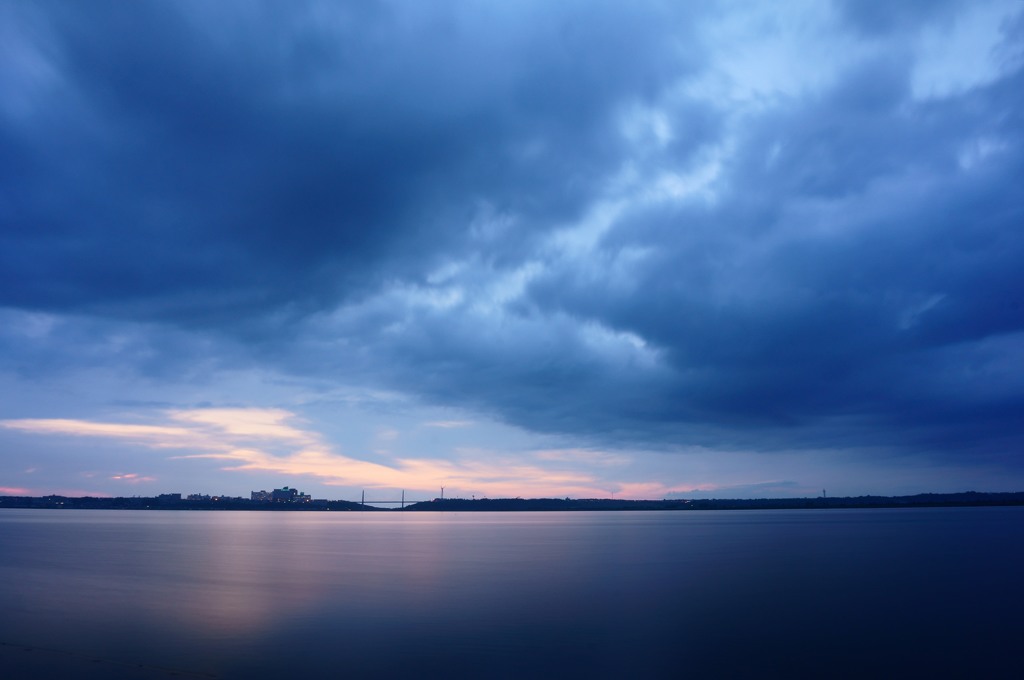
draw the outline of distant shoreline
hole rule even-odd
[[[584,511],[658,511],[889,508],[941,507],[1024,506],[1024,492],[1008,492],[994,493],[972,492],[945,494],[920,494],[908,496],[813,497],[803,498],[719,499],[683,499],[649,500],[524,498],[485,499],[435,499],[428,501],[410,502],[402,507],[385,508],[353,501],[278,502],[231,498],[195,500],[165,497],[118,497],[114,498],[47,496],[38,497],[18,496],[0,496],[0,508],[43,509],[148,510],[294,512],[356,511],[361,512],[459,512]]]

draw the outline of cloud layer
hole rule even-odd
[[[1021,475],[1024,401],[1024,146],[1024,15],[1018,2],[837,2],[753,6],[646,3],[319,3],[34,3],[3,7],[0,103],[0,368],[15,381],[102,371],[108,380],[168,385],[259,369],[299,384],[385,390],[570,441],[566,448],[668,451],[860,451],[866,466],[880,453],[984,465]],[[175,425],[193,432],[225,414],[216,402],[189,417]],[[67,415],[38,404],[21,414],[57,425]],[[267,407],[261,395],[237,394],[235,406]],[[269,463],[233,452],[240,466]],[[321,461],[301,453],[314,476]]]

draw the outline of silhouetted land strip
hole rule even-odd
[[[491,500],[441,499],[406,506],[405,511],[435,510],[454,511],[589,511],[698,510],[874,508],[998,506],[1024,505],[1024,492],[998,493],[966,492],[950,494],[922,494],[911,496],[886,497],[882,496],[737,499],[640,500],[594,499],[495,499]]]
[[[243,498],[208,500],[171,499],[156,497],[81,498],[58,496],[30,497],[8,496],[0,498],[0,508],[91,509],[120,510],[208,510],[313,512],[336,511],[398,512],[437,511],[456,512],[579,511],[654,511],[801,509],[1008,506],[1024,506],[1024,492],[989,493],[973,492],[886,497],[881,496],[740,499],[693,499],[649,500],[522,498],[498,499],[435,499],[431,501],[411,502],[403,508],[384,509],[350,501],[320,501],[312,503],[284,503],[248,500]]]
[[[316,503],[278,503],[266,501],[254,501],[243,498],[222,498],[215,500],[166,499],[155,497],[117,497],[113,498],[93,497],[69,497],[52,495],[40,497],[0,497],[0,508],[82,509],[123,510],[208,510],[263,511],[382,511],[378,508],[349,501],[324,501]]]

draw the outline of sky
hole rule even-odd
[[[780,2],[265,2],[44,2],[0,2],[0,494],[130,496],[176,492],[238,496],[288,485],[318,498],[384,500],[445,497],[722,498],[1024,490],[1024,1]]]

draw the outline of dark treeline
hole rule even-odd
[[[479,500],[457,499],[437,499],[408,506],[405,511],[512,511],[663,510],[779,509],[798,509],[928,507],[989,506],[1024,505],[1024,492],[1000,493],[965,492],[948,494],[925,494],[891,497],[880,496],[738,499],[646,500],[590,499],[485,499]]]
[[[187,499],[168,497],[123,497],[111,498],[50,496],[36,497],[0,496],[0,508],[95,509],[140,510],[240,510],[263,511],[423,511],[473,512],[478,511],[601,511],[805,509],[999,506],[1024,505],[1024,492],[993,493],[964,492],[947,494],[923,494],[891,497],[881,496],[742,499],[697,499],[649,500],[522,498],[494,499],[437,499],[421,502],[411,502],[403,508],[384,509],[351,501],[317,501],[310,503],[286,503],[248,500],[243,498]]]
[[[141,510],[240,510],[263,511],[325,511],[380,510],[373,507],[347,501],[319,501],[315,503],[279,503],[264,501],[255,501],[243,498],[191,499],[153,497],[117,497],[113,498],[93,497],[69,497],[52,495],[40,497],[0,497],[0,508],[86,509]]]

